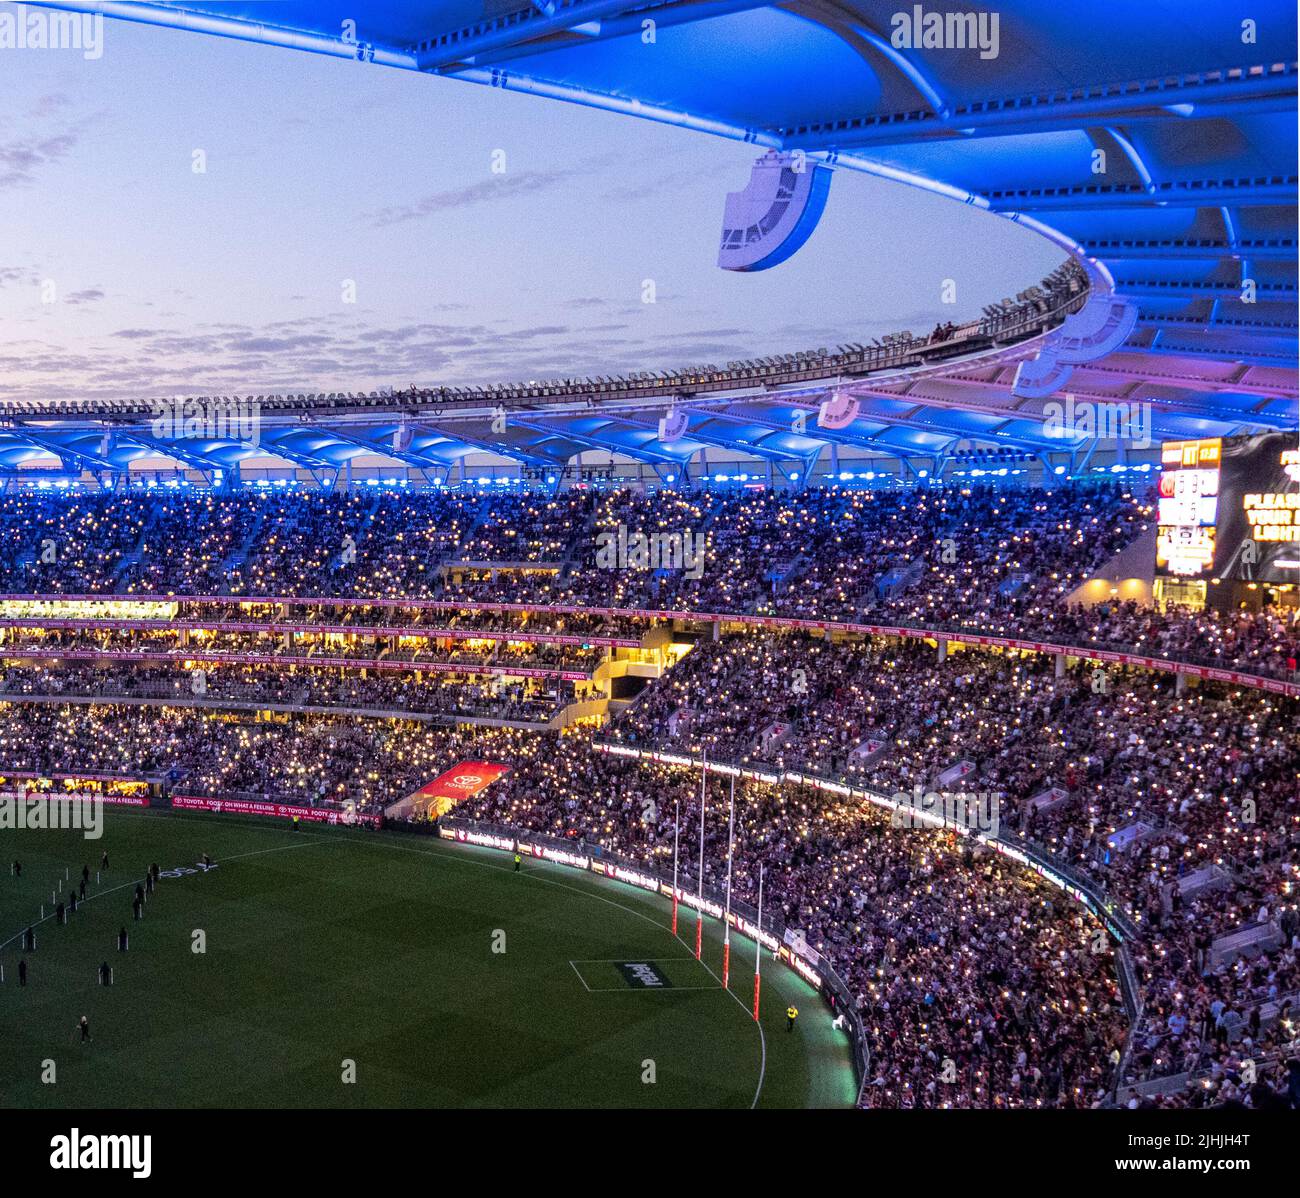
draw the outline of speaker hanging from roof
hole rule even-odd
[[[659,420],[659,439],[666,444],[678,441],[685,435],[688,425],[688,411],[672,408]]]
[[[1112,294],[1097,294],[1090,297],[1081,309],[1067,318],[1048,338],[1037,356],[1019,363],[1012,389],[1014,395],[1023,398],[1045,398],[1064,387],[1077,365],[1097,360],[1121,348],[1135,327],[1139,311],[1134,303]]]
[[[858,416],[860,407],[859,400],[845,392],[834,392],[819,407],[817,423],[819,427],[834,430],[841,430],[849,426]]]
[[[727,194],[718,263],[722,269],[745,272],[769,269],[793,255],[809,239],[824,211],[831,178],[830,167],[809,161],[801,152],[785,153],[770,152],[755,162],[746,190]]]
[[[1045,346],[1035,357],[1023,360],[1018,364],[1012,388],[1013,395],[1020,398],[1047,398],[1065,386],[1073,372],[1073,365],[1060,362],[1055,347]]]

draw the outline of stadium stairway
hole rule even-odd
[[[570,579],[575,571],[582,568],[585,548],[594,544],[596,533],[597,508],[594,504],[585,517],[581,525],[575,530],[558,574],[558,581],[564,582]]]
[[[143,521],[134,547],[117,562],[113,569],[111,589],[115,594],[124,594],[129,592],[134,569],[141,562],[148,537],[159,521],[162,507],[151,508],[148,517]]]
[[[222,569],[227,578],[245,564],[252,549],[257,541],[265,522],[265,514],[263,509],[259,507],[255,510],[251,528],[238,548],[224,559],[222,563]]]

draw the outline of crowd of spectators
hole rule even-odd
[[[107,703],[128,699],[156,705],[250,708],[265,705],[303,709],[354,709],[449,721],[504,721],[544,726],[575,698],[572,684],[552,679],[509,679],[492,676],[439,673],[419,677],[407,672],[381,673],[296,665],[285,668],[204,661],[200,667],[181,669],[168,663],[107,661],[61,660],[51,666],[29,661],[9,666],[0,679],[0,697],[11,701],[92,700]]]
[[[522,636],[516,641],[399,636],[335,635],[284,631],[187,629],[184,641],[177,636],[176,624],[159,622],[158,628],[124,628],[108,625],[76,628],[18,629],[4,641],[3,652],[12,657],[56,657],[94,654],[109,660],[147,654],[169,654],[178,661],[213,662],[250,655],[287,660],[320,657],[389,668],[395,663],[409,663],[413,669],[452,666],[463,667],[463,672],[523,670],[590,674],[604,659],[603,650],[579,645],[530,641]]]
[[[464,757],[483,756],[508,761],[530,752],[537,736],[517,729],[460,724],[452,729],[406,719],[354,719],[334,714],[297,714],[272,720],[177,706],[128,706],[120,704],[71,704],[0,701],[0,778],[31,773],[47,776],[113,774],[137,778],[166,775],[173,793],[227,797],[236,795],[292,803],[337,805],[349,800],[360,809],[378,809],[405,798]]]
[[[1149,497],[1109,484],[1065,484],[1053,489],[954,486],[886,492],[827,487],[784,493],[773,491],[567,491],[554,496],[429,492],[111,495],[24,492],[0,497],[0,530],[16,548],[0,561],[0,589],[13,593],[219,594],[463,600],[734,613],[855,622],[886,622],[1076,641],[1091,646],[1166,653],[1255,672],[1294,677],[1300,645],[1297,609],[1223,613],[1144,609],[1118,600],[1083,608],[1068,601],[1077,586],[1151,526]],[[609,568],[601,549],[622,535],[692,539],[700,568]]]
[[[1034,654],[965,651],[940,657],[932,646],[869,640],[840,642],[770,633],[727,637],[697,646],[674,671],[613,724],[613,739],[722,761],[812,771],[892,797],[932,792],[988,798],[1004,837],[1026,841],[1087,880],[1130,915],[1142,934],[1132,950],[1139,982],[1163,1022],[1155,1039],[1144,1030],[1134,1067],[1147,1075],[1182,1073],[1189,1057],[1226,1071],[1228,1056],[1241,1051],[1238,1039],[1209,1037],[1201,1021],[1215,998],[1244,1006],[1274,1039],[1294,1034],[1279,1004],[1300,990],[1296,967],[1298,891],[1300,887],[1300,737],[1293,700],[1212,682],[1181,689],[1174,678],[1134,669],[1077,664],[1057,674],[1053,659]],[[1272,928],[1245,956],[1216,954],[1215,942],[1234,934]]]
[[[880,1107],[1092,1106],[1103,1104],[1112,1085],[1127,1029],[1109,948],[1099,951],[1094,927],[1059,894],[1021,870],[944,832],[899,830],[877,809],[863,802],[827,801],[814,792],[745,782],[737,791],[732,894],[752,906],[756,902],[759,866],[763,866],[764,908],[831,965],[853,994],[871,1053],[862,1101]],[[498,784],[456,810],[473,818],[585,842],[654,864],[669,875],[677,820],[691,849],[681,855],[680,883],[689,894],[695,883],[695,836],[701,808],[698,775],[597,753],[570,737],[550,752],[535,753]],[[712,779],[705,802],[705,884],[720,891],[725,875],[728,832],[727,791]]]

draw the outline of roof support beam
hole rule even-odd
[[[568,461],[540,451],[475,438],[459,430],[453,431],[415,421],[412,427],[452,440],[456,440],[480,450],[516,461],[522,464],[550,469],[564,467]],[[464,455],[459,460],[463,469]],[[519,423],[511,417],[511,423]]]
[[[800,455],[790,451],[775,450],[759,444],[734,440],[688,428],[685,439],[770,461],[787,460],[798,460]],[[626,424],[645,430],[657,430],[657,425],[644,421],[634,419],[626,415],[619,415],[619,423]]]
[[[640,447],[629,447],[606,438],[576,433],[566,428],[555,428],[541,421],[513,418],[512,423],[518,426],[576,442],[600,450],[630,458],[645,463],[658,462],[680,467],[684,459],[679,455],[672,455]]]
[[[991,97],[955,108],[947,113],[877,114],[861,118],[812,121],[776,130],[786,146],[811,151],[919,142],[929,139],[1010,136],[1077,129],[1081,127],[1154,121],[1169,123],[1172,116],[1185,119],[1252,115],[1256,113],[1295,110],[1296,79],[1293,67],[1277,71],[1267,69],[1263,75],[1201,82],[1188,79],[1171,86],[1166,80],[1118,84],[1104,89],[1109,94],[1072,97],[1062,93]]]
[[[637,0],[553,0],[549,13],[535,3],[528,9],[520,9],[494,20],[456,30],[445,31],[425,40],[437,43],[427,49],[414,50],[416,70],[432,72],[442,70],[459,63],[476,64],[476,55],[519,47],[605,17],[622,15],[630,10],[652,12],[663,5],[667,0],[644,0],[638,5]]]

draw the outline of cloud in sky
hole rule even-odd
[[[373,228],[384,228],[412,221],[422,220],[443,212],[465,209],[546,191],[599,169],[601,163],[610,161],[607,157],[602,159],[589,159],[572,167],[547,170],[506,171],[461,187],[428,194],[409,204],[389,206],[363,215]]]
[[[65,297],[63,302],[74,306],[94,303],[106,298],[106,293],[102,288],[94,287],[72,292]]]

